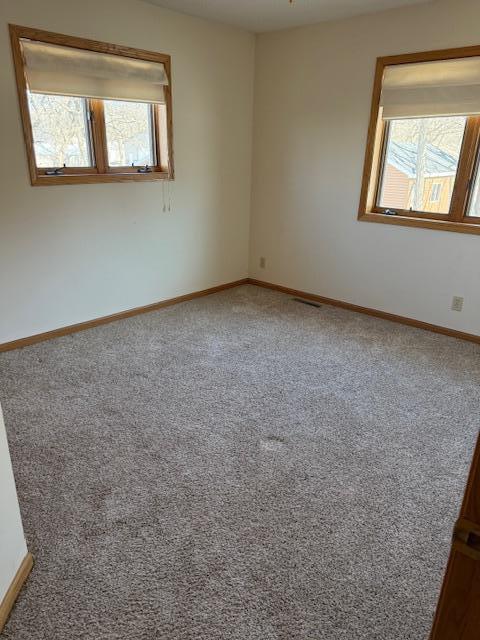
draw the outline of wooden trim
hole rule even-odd
[[[31,553],[27,553],[15,575],[0,605],[0,632],[1,634],[13,607],[20,592],[33,566],[33,557]]]
[[[480,46],[458,48],[382,57],[377,58],[375,73],[362,181],[358,214],[358,220],[388,224],[419,227],[466,233],[478,234],[475,224],[468,221],[465,208],[468,201],[468,194],[479,145],[479,133],[480,121],[478,117],[468,117],[463,145],[448,219],[444,220],[441,215],[427,212],[401,212],[396,215],[381,215],[382,208],[377,205],[377,196],[380,183],[381,161],[385,145],[385,132],[388,128],[382,118],[382,110],[380,102],[384,71],[386,66],[480,56]]]
[[[98,41],[88,39],[81,37],[72,36],[13,24],[9,24],[10,33],[18,39],[22,38],[34,40],[63,46],[109,54],[156,62],[166,63],[170,61],[170,56],[166,54]]]
[[[103,101],[98,99],[89,99],[88,103],[90,110],[90,114],[91,134],[94,160],[95,162],[98,174],[105,174],[107,169],[106,135],[104,117],[104,108]]]
[[[386,127],[382,120],[379,110],[384,70],[384,64],[381,58],[378,58],[376,64],[369,126],[368,130],[361,190],[359,210],[359,217],[366,211],[370,211],[375,204],[379,174],[379,163],[382,153],[383,140],[384,140]]]
[[[24,137],[31,184],[34,185],[37,178],[37,170],[34,151],[33,134],[30,117],[27,95],[27,87],[24,69],[24,60],[20,44],[21,28],[13,25],[9,25],[12,53],[16,80],[18,97]]]
[[[0,344],[0,352],[4,352],[24,347],[55,338],[96,327],[108,323],[157,310],[183,302],[205,296],[248,283],[248,278],[243,279],[187,294],[140,307],[135,308],[87,321],[31,336]]]
[[[119,182],[144,181],[168,180],[169,176],[168,172],[153,171],[150,173],[143,174],[138,172],[130,173],[117,173],[113,172],[104,174],[95,174],[97,173],[78,175],[68,174],[53,176],[46,176],[40,175],[31,183],[35,186],[42,186],[82,184],[112,183]]]
[[[32,345],[44,341],[71,334],[105,324],[156,310],[239,286],[248,284],[278,291],[294,297],[300,297],[363,314],[445,335],[475,343],[480,344],[480,336],[428,323],[414,319],[326,297],[251,278],[247,278],[220,285],[214,287],[128,310],[31,336],[0,344],[0,353]]]
[[[469,609],[473,598],[468,597],[465,592],[466,587],[471,591],[478,582],[478,562],[465,557],[453,547],[451,551],[446,570],[429,640],[451,639],[462,638],[478,638],[478,626],[468,632],[465,627]],[[480,525],[480,495],[478,491],[480,484],[480,435],[477,440],[460,511],[459,517]]]
[[[373,211],[381,208],[379,206],[385,171],[385,163],[390,134],[390,121],[383,121],[381,117],[378,117],[377,130],[376,135],[379,142],[375,145],[374,154],[374,160],[372,166],[372,170],[374,173],[374,180],[371,187],[371,194],[369,197],[369,208]]]
[[[173,181],[175,177],[174,164],[173,133],[173,123],[172,86],[171,61],[170,56],[164,64],[169,82],[164,88],[166,104],[166,119],[168,156],[167,160],[168,164],[168,179]]]
[[[467,118],[466,127],[462,146],[460,156],[450,209],[451,219],[457,222],[462,222],[465,216],[470,192],[471,181],[475,168],[478,149],[479,134],[480,128],[480,116]]]
[[[467,519],[480,524],[480,494],[477,489],[480,485],[480,434],[477,440],[473,462],[471,466],[466,489],[460,512],[460,517]]]
[[[107,170],[109,174],[136,174],[140,173],[142,176],[142,172],[138,171],[146,166],[144,165],[124,166],[119,166],[113,165],[109,166]],[[160,167],[156,165],[148,165],[151,173],[159,173],[163,175],[163,173]]]
[[[89,167],[67,167],[63,168],[63,172],[57,175],[63,176],[74,175],[96,175],[97,173],[96,169],[93,165]],[[42,167],[37,169],[39,176],[52,177],[47,172],[54,169],[59,167],[52,167],[46,168]]]
[[[453,59],[459,58],[480,56],[480,45],[479,45],[422,52],[416,52],[408,54],[401,54],[381,57],[377,59],[381,63],[383,67],[390,65],[424,62]]]
[[[158,105],[154,105],[152,111],[152,124],[154,136],[154,143],[155,165],[162,171],[161,137],[160,116],[159,109]]]
[[[298,297],[360,313],[398,323],[460,339],[480,344],[480,335],[471,334],[406,317],[375,309],[364,307],[354,304],[306,292],[267,282],[249,278],[247,283],[257,286],[285,293],[294,297]]]
[[[370,222],[394,225],[414,227],[470,234],[480,235],[480,224],[472,222],[457,222],[450,220],[438,220],[436,219],[411,217],[398,215],[388,215],[372,212],[363,214],[358,217],[358,221]],[[468,220],[467,217],[462,220]]]
[[[174,180],[173,149],[172,84],[171,69],[171,59],[169,55],[160,53],[71,36],[10,24],[9,28],[17,88],[31,184],[35,186],[43,186],[64,184],[83,184],[137,181]],[[64,46],[160,63],[164,65],[169,84],[165,89],[165,101],[167,117],[168,168],[155,167],[151,173],[143,174],[130,170],[123,172],[108,168],[105,127],[103,113],[103,101],[90,99],[89,104],[94,117],[91,126],[92,145],[96,166],[85,170],[77,170],[61,175],[47,176],[44,171],[36,166],[34,147],[34,141],[27,96],[27,86],[24,68],[24,62],[20,42],[22,38]]]
[[[464,222],[465,223],[466,223],[474,225],[479,225],[480,223],[480,217],[476,216],[465,216],[463,220]]]
[[[396,208],[392,208],[396,213],[395,215],[408,218],[416,218],[432,220],[448,221],[452,221],[452,218],[450,218],[448,213],[436,213],[424,211],[405,210]],[[371,213],[376,213],[386,215],[390,215],[386,212],[390,209],[387,207],[376,206],[372,208]]]

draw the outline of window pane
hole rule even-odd
[[[60,167],[64,165],[68,167],[88,167],[93,166],[90,144],[89,128],[87,116],[87,107],[85,98],[28,93],[28,95],[37,167],[46,168]]]
[[[480,217],[480,173],[479,169],[480,169],[478,161],[477,162],[477,167],[470,199],[467,215],[472,216]]]
[[[458,116],[394,120],[390,121],[380,195],[378,204],[384,208],[411,210],[424,212],[445,213],[449,212],[452,195],[467,118]]]
[[[105,100],[104,105],[105,119],[107,139],[108,159],[110,166],[139,166],[155,164],[153,148],[152,121],[151,104],[122,101]]]

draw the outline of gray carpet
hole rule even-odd
[[[35,568],[6,628],[5,640],[420,640],[427,637],[446,561],[449,541],[478,427],[480,349],[474,345],[326,306],[319,309],[302,305],[283,294],[246,286],[0,356],[0,389],[29,547],[36,557]]]

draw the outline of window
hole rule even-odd
[[[142,180],[173,179],[170,56],[10,25],[12,47],[32,185],[64,184]]]
[[[36,163],[39,168],[60,167],[94,167],[90,138],[88,107],[86,100],[82,98],[40,94],[35,94],[28,92],[30,118],[32,126],[34,149]]]
[[[383,208],[398,209],[404,211],[433,212],[447,214],[450,209],[454,183],[457,175],[460,154],[466,123],[466,117],[439,117],[429,118],[396,119],[388,122],[386,126],[385,155],[378,199],[379,206]],[[445,188],[445,197],[441,202],[439,197],[443,184]]]
[[[473,187],[468,209],[467,214],[470,217],[476,217],[480,218],[480,177],[479,173],[478,160],[474,179],[472,182]]]
[[[104,104],[105,123],[107,143],[108,167],[118,167],[150,165],[155,165],[154,137],[153,130],[154,114],[150,104],[107,100]]]
[[[359,213],[360,220],[410,226],[417,226],[480,234],[480,46],[463,49],[404,55],[378,59]]]
[[[430,197],[429,199],[430,203],[436,203],[440,201],[440,198],[442,190],[442,184],[440,183],[433,183],[431,187],[430,193]],[[449,203],[451,200],[451,189],[449,192]]]

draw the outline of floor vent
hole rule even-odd
[[[321,304],[311,301],[299,298],[293,298],[294,301],[300,303],[311,306],[319,308],[322,306]]]

